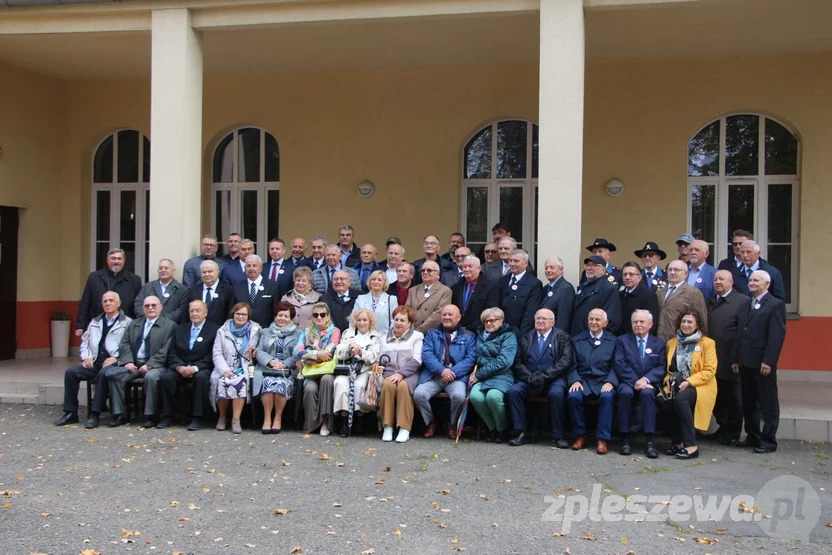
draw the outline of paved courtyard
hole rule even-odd
[[[640,457],[640,441],[633,457],[555,450],[547,441],[519,448],[468,441],[455,445],[445,438],[415,439],[404,445],[382,443],[373,437],[323,438],[288,430],[276,436],[248,430],[238,436],[209,429],[190,434],[182,426],[167,430],[105,427],[89,431],[80,426],[57,428],[50,423],[61,414],[58,406],[0,405],[0,470],[2,554],[187,553],[304,553],[347,554],[422,553],[832,553],[832,488],[831,445],[784,440],[776,453],[769,456],[703,442],[699,460],[684,462],[661,456],[657,461]],[[631,503],[636,495],[752,495],[758,502],[741,505],[749,519],[762,514],[762,522],[734,522],[727,514],[722,520],[686,521],[679,517],[661,522],[578,520],[564,533],[562,521],[542,521],[549,506],[577,513],[579,495],[591,496],[594,487],[603,499],[623,496]],[[804,479],[814,492],[778,492],[781,503],[767,515],[766,495],[756,493],[771,479]],[[773,519],[785,538],[768,537]],[[646,505],[670,511],[670,500]],[[808,532],[805,522],[818,521]]]

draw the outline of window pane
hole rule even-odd
[[[242,234],[244,238],[249,239],[257,243],[258,237],[257,231],[258,229],[258,191],[254,190],[245,190],[240,192],[241,204],[241,210]]]
[[[532,178],[537,178],[539,175],[539,125],[533,125],[533,129],[532,160]]]
[[[526,122],[520,121],[506,121],[498,124],[497,158],[497,178],[526,178],[526,161],[527,129]]]
[[[700,239],[710,244],[714,242],[716,191],[715,185],[693,185],[691,188],[691,234],[698,239]]]
[[[231,191],[215,191],[215,197],[214,232],[217,236],[219,245],[218,252],[218,256],[226,255],[225,239],[231,231],[230,227],[231,223]]]
[[[774,243],[792,243],[792,184],[774,184],[768,186],[768,238],[769,244]]]
[[[131,130],[118,131],[118,182],[123,183],[137,183],[139,180],[139,136],[137,131]]]
[[[792,245],[768,245],[767,261],[780,271],[783,277],[785,293],[785,297],[784,301],[791,304],[792,298],[791,292],[792,286],[792,275],[791,271],[792,257]]]
[[[253,128],[245,128],[238,131],[238,157],[239,171],[238,182],[260,182],[260,130]]]
[[[490,178],[491,174],[492,154],[491,156],[492,144],[492,126],[488,126],[473,137],[465,147],[465,167],[464,174],[465,178]]]
[[[518,243],[522,243],[523,239],[523,187],[500,187],[500,198],[499,221],[507,225],[511,231],[513,237]]]
[[[279,190],[267,190],[267,225],[266,240],[273,238],[279,237],[279,211],[280,205],[279,194]]]
[[[136,273],[135,269],[136,253],[136,246],[134,242],[121,242],[119,246],[125,251],[125,270],[130,271],[128,272]]]
[[[717,120],[701,130],[689,143],[688,176],[719,176],[719,160],[720,120]]]
[[[279,151],[276,139],[270,133],[265,133],[265,165],[264,169],[265,175],[264,180],[267,182],[279,182]]]
[[[110,249],[110,245],[109,242],[98,242],[95,246],[95,268],[98,269],[102,268],[106,268],[106,262],[107,254]]]
[[[143,137],[143,176],[142,180],[145,184],[150,182],[150,141],[145,137]]]
[[[233,181],[233,153],[232,146],[233,134],[229,134],[222,140],[215,151],[213,162],[213,183],[227,183]]]
[[[765,175],[797,175],[797,157],[798,143],[796,138],[788,129],[776,122],[766,118],[765,123],[766,140],[765,149]]]
[[[110,191],[96,191],[96,226],[95,239],[98,241],[110,241],[110,209],[111,195]]]
[[[113,145],[114,139],[111,135],[101,144],[96,152],[94,159],[93,179],[94,183],[113,183]]]
[[[755,189],[754,185],[730,185],[728,193],[728,223],[726,239],[730,245],[732,230],[741,229],[754,231]]]
[[[758,175],[759,147],[759,117],[751,115],[739,115],[726,118],[726,142],[725,146],[726,158],[726,176]]]
[[[121,203],[120,208],[120,241],[136,241],[136,216],[137,202],[136,191],[130,190],[128,191],[121,191],[120,196]]]
[[[468,243],[484,243],[488,241],[488,187],[468,187],[466,193],[467,197],[466,204],[467,208],[466,225],[466,239]]]

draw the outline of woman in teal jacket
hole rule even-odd
[[[514,383],[512,367],[517,353],[518,345],[516,335],[512,327],[504,323],[504,312],[498,308],[485,309],[481,315],[481,320],[485,328],[477,337],[477,368],[468,381],[471,387],[470,402],[476,411],[485,422],[491,434],[491,440],[500,444],[508,440],[508,427],[504,397]]]

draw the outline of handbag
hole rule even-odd
[[[377,410],[379,405],[378,400],[378,395],[377,378],[383,374],[384,367],[391,362],[389,355],[382,355],[377,363],[373,365],[370,372],[371,374],[366,387],[364,390],[362,398],[358,399],[358,404],[366,407],[371,410]]]
[[[333,357],[328,361],[320,362],[312,364],[304,365],[301,375],[305,379],[313,378],[333,374],[335,368],[338,364],[337,357]]]
[[[665,401],[669,401],[675,398],[676,394],[679,392],[679,388],[682,382],[686,379],[681,372],[674,372],[668,379],[666,383],[666,388],[661,388],[659,392],[661,396]]]
[[[363,360],[357,357],[353,356],[336,365],[334,369],[334,375],[339,376],[343,375],[344,376],[357,375],[360,371],[364,364]]]

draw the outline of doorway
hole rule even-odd
[[[0,360],[6,360],[15,358],[16,350],[16,319],[17,285],[18,241],[18,230],[19,216],[17,208],[0,206],[0,321],[4,322],[4,329],[0,336]]]

